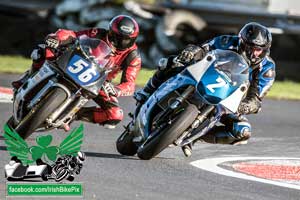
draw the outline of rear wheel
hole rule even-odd
[[[15,131],[24,139],[25,139],[31,135],[46,119],[49,115],[53,113],[64,101],[67,97],[67,96],[66,92],[62,89],[57,87],[53,89],[36,105],[23,119],[15,128]]]
[[[120,136],[117,140],[116,143],[116,147],[118,152],[123,155],[132,156],[136,154],[138,149],[136,145],[133,141],[134,136],[128,133],[130,132],[126,129]]]
[[[137,153],[139,158],[144,160],[148,160],[154,157],[158,154],[170,144],[174,142],[193,122],[197,116],[198,114],[198,110],[196,106],[192,104],[188,104],[186,108],[182,112],[177,115],[171,124],[166,127],[157,134],[150,138],[139,148]]]

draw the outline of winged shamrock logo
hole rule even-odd
[[[33,163],[38,159],[42,159],[45,155],[50,161],[55,161],[58,155],[71,155],[75,156],[80,150],[83,140],[83,123],[77,128],[72,131],[61,143],[59,146],[50,146],[52,139],[51,135],[42,136],[38,136],[36,139],[37,146],[29,147],[23,138],[20,137],[19,134],[12,129],[5,123],[4,130],[4,134],[5,142],[8,151],[12,157],[15,156],[21,161],[23,165],[27,165]]]

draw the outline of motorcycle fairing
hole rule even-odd
[[[207,104],[214,105],[221,104],[217,106],[223,106],[231,111],[236,112],[238,104],[246,92],[240,88],[247,86],[246,83],[242,84],[241,83],[248,79],[248,74],[241,74],[240,70],[235,71],[234,77],[229,78],[223,71],[216,69],[217,68],[215,64],[217,53],[230,54],[235,58],[235,55],[240,63],[240,56],[234,52],[227,50],[217,50],[208,53],[204,59],[188,67],[181,73],[171,78],[160,86],[144,104],[141,108],[136,120],[135,126],[135,130],[141,130],[141,135],[145,138],[149,137],[149,120],[151,112],[155,105],[169,93],[179,88],[189,85],[197,86],[196,96],[202,101]],[[240,67],[242,71],[245,69],[244,62],[241,60]],[[222,78],[222,84],[218,83]],[[219,110],[223,110],[220,107]]]
[[[151,111],[156,104],[163,99],[166,95],[175,90],[182,87],[189,85],[195,85],[196,81],[191,77],[182,75],[183,74],[179,74],[171,78],[160,86],[150,97],[144,104],[141,108],[139,113],[136,119],[135,128],[136,130],[140,130],[141,131],[141,135],[145,138],[147,138],[149,133],[148,131],[149,129],[149,123],[148,119],[149,119],[151,112]]]
[[[247,88],[247,84],[243,84],[241,85],[240,85],[239,89],[235,90],[231,95],[220,102],[220,104],[232,112],[235,113],[237,112],[239,105],[239,104],[244,96],[245,95],[245,91],[243,91],[243,88]]]
[[[209,67],[197,85],[197,91],[199,95],[203,97],[207,103],[216,105],[217,104],[224,99],[225,99],[234,92],[237,88],[237,86],[230,84],[230,83],[224,76],[217,72],[215,68],[213,67]]]
[[[19,119],[20,106],[22,106],[20,103],[20,102],[25,100],[24,98],[29,94],[34,87],[39,84],[46,79],[47,79],[55,74],[55,71],[52,70],[49,63],[46,61],[38,72],[28,79],[27,83],[20,87],[14,98],[13,107],[13,116],[14,116],[16,121],[20,120]]]

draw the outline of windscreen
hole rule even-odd
[[[103,41],[98,39],[83,37],[85,38],[80,38],[79,43],[82,50],[86,55],[96,63],[98,64],[100,68],[104,68],[105,67],[109,68],[110,66],[111,48]]]
[[[214,50],[214,53],[216,57],[216,60],[214,64],[216,70],[226,78],[232,83],[240,83],[248,80],[248,65],[244,59],[238,54],[232,51],[226,50]]]

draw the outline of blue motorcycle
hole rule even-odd
[[[217,124],[223,114],[236,113],[239,105],[241,101],[246,94],[249,86],[249,67],[243,57],[233,51],[227,50],[213,50],[206,55],[204,59],[188,66],[180,73],[163,83],[147,100],[143,105],[138,105],[135,112],[132,116],[132,120],[118,139],[116,143],[118,152],[124,155],[133,155],[137,154],[139,158],[147,160],[154,157],[169,146],[178,146],[182,147],[191,143],[207,133],[213,127]]]
[[[19,135],[25,139],[31,135],[35,131],[43,131],[55,128],[62,128],[73,121],[77,111],[87,103],[91,99],[97,96],[99,91],[106,79],[107,75],[111,70],[112,65],[111,58],[111,48],[103,41],[86,37],[82,37],[70,45],[59,48],[59,54],[54,61],[46,60],[41,68],[36,73],[32,74],[22,86],[14,92],[13,109],[13,116],[8,120],[7,124],[16,130]]]

